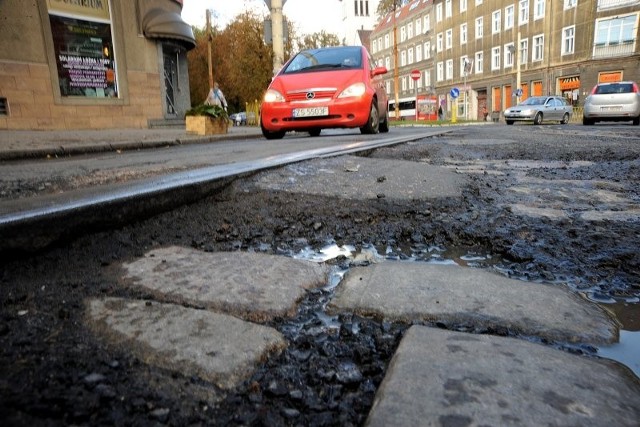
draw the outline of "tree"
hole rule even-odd
[[[328,33],[324,31],[314,33],[306,35],[302,37],[298,40],[298,44],[299,50],[318,48],[332,46],[339,46],[342,44],[339,39],[337,35]]]
[[[396,8],[400,8],[402,6],[407,3],[407,0],[381,0],[376,11],[377,14],[380,20],[381,19],[390,13]]]
[[[232,112],[245,110],[245,103],[260,100],[272,77],[272,63],[273,53],[271,48],[263,42],[263,23],[261,18],[251,12],[247,11],[237,17],[223,30],[213,29],[212,50],[214,80],[218,83],[223,92]],[[188,53],[190,81],[190,92],[193,106],[202,103],[208,94],[207,36],[206,31],[195,29],[194,34],[196,38],[196,47]]]

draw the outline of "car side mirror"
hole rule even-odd
[[[383,75],[387,73],[388,71],[386,67],[375,67],[371,72],[371,77],[374,77],[379,75]]]

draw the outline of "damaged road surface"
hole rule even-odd
[[[526,425],[634,426],[640,418],[640,370],[628,352],[615,360],[598,356],[629,345],[640,329],[640,256],[636,248],[640,233],[640,132],[633,126],[583,127],[490,125],[454,129],[450,134],[354,155],[305,161],[239,178],[206,199],[113,230],[90,234],[34,255],[17,255],[3,262],[1,279],[0,374],[0,409],[2,425]]]

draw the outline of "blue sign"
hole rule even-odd
[[[523,92],[521,88],[518,88],[516,91],[516,96],[518,97],[522,96]]]
[[[451,97],[455,99],[455,98],[459,97],[459,95],[460,93],[458,88],[452,88],[450,91],[450,93]]]

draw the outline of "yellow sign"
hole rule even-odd
[[[107,20],[110,20],[109,5],[109,0],[47,0],[49,12],[81,17],[96,18]]]

